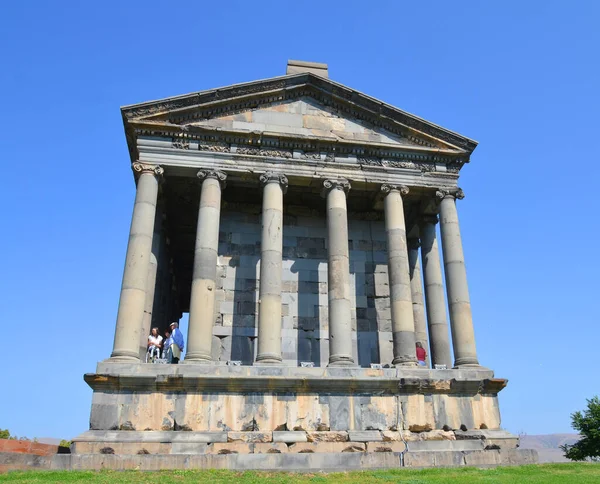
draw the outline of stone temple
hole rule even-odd
[[[518,449],[518,438],[502,429],[497,395],[508,383],[481,365],[477,352],[457,208],[464,194],[458,185],[460,171],[469,160],[478,143],[329,79],[327,64],[289,61],[287,75],[123,107],[122,114],[136,190],[112,354],[84,378],[93,390],[90,430],[73,440],[74,467],[102,460],[103,467],[215,467],[271,469],[342,469],[410,466],[477,465],[535,462],[535,452]],[[185,357],[178,365],[143,363],[150,327],[163,330],[189,312]],[[425,368],[417,365],[415,342],[421,342],[428,354]]]

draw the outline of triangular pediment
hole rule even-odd
[[[348,143],[373,147],[377,145],[391,149],[416,148],[428,150],[469,155],[476,146],[476,142],[332,81],[309,73],[303,73],[226,87],[122,108],[126,129],[148,126],[158,129],[192,131],[205,130],[231,134],[244,133],[298,139]]]
[[[383,128],[371,125],[365,121],[342,115],[330,107],[321,104],[309,97],[303,97],[298,99],[274,103],[234,114],[228,114],[194,122],[188,125],[223,129],[229,131],[242,131],[259,132],[267,134],[273,133],[349,141],[408,146],[422,146],[408,138],[390,132]]]

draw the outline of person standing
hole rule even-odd
[[[165,338],[163,344],[163,351],[162,356],[164,360],[168,363],[172,363],[172,351],[171,347],[173,343],[173,341],[171,336],[171,332],[168,328],[165,332]]]
[[[183,335],[179,329],[177,322],[171,322],[170,327],[172,332],[171,335],[172,342],[171,346],[172,352],[172,364],[178,364],[184,349],[184,340]]]
[[[150,362],[154,362],[155,359],[160,357],[160,350],[163,339],[160,335],[157,327],[151,328],[151,333],[148,337],[148,348],[146,356],[146,363]]]
[[[419,366],[426,366],[426,358],[427,354],[421,342],[416,342],[416,351],[417,361]]]

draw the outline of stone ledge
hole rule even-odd
[[[269,392],[324,393],[344,392],[348,393],[423,394],[497,394],[506,384],[507,380],[494,378],[491,370],[480,368],[444,370],[390,368],[386,369],[344,368],[310,368],[275,366],[232,366],[196,364],[164,365],[117,363],[104,361],[98,364],[97,373],[84,374],[85,380],[93,390],[169,392],[174,391],[199,392],[257,392],[264,393],[267,388]]]
[[[507,451],[494,450],[463,452],[458,451],[405,453],[391,452],[289,453],[266,453],[215,455],[107,455],[98,454],[72,455],[67,454],[43,457],[24,454],[0,454],[0,468],[4,470],[31,470],[35,469],[68,470],[122,470],[133,469],[145,471],[167,469],[211,469],[255,470],[301,472],[312,472],[317,471],[334,472],[370,469],[385,469],[406,467],[461,466],[468,465],[482,467],[509,465],[533,464],[538,462],[537,451],[530,449],[516,449]]]

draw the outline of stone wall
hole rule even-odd
[[[294,366],[311,361],[317,366],[327,366],[329,353],[328,328],[326,221],[324,216],[301,207],[285,207],[283,234],[282,348],[284,363]],[[246,365],[254,362],[256,346],[261,227],[260,220],[260,205],[247,207],[242,211],[224,209],[221,217],[218,267],[217,298],[212,358],[216,361],[239,360]],[[393,358],[385,229],[383,221],[368,221],[349,218],[350,275],[353,307],[352,315],[354,359],[359,366],[367,367],[372,363],[390,363]]]

